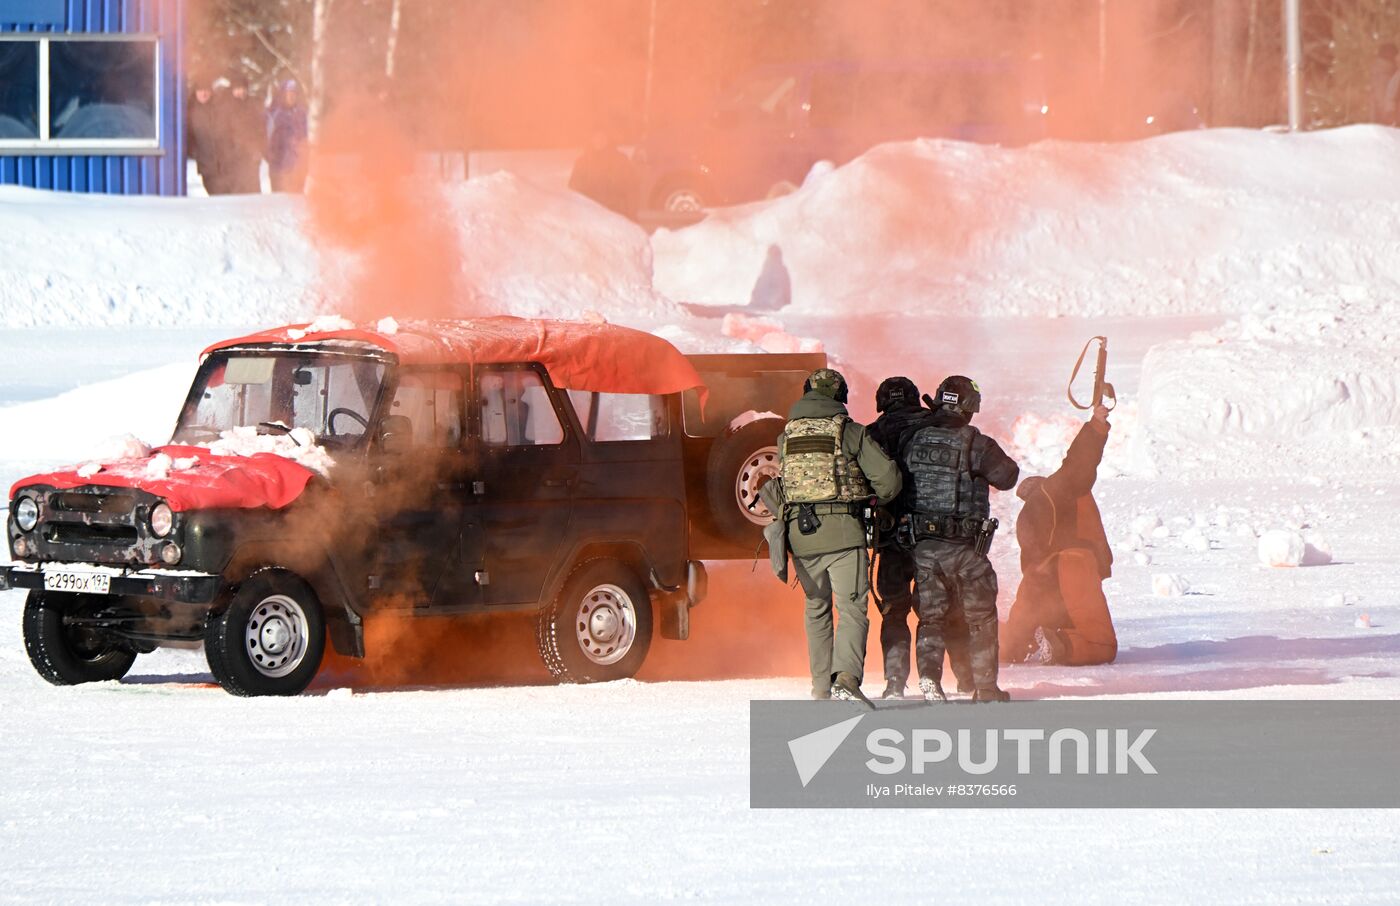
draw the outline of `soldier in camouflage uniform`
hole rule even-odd
[[[849,418],[845,404],[849,395],[844,377],[832,369],[818,369],[808,379],[803,397],[792,406],[779,446],[788,542],[799,581],[806,597],[806,623],[813,696],[867,700],[860,689],[868,629],[868,566],[861,510],[872,496],[884,504],[898,495],[901,487],[900,470],[879,446],[869,440],[863,427]],[[839,621],[833,640],[833,596]]]
[[[969,424],[981,405],[980,389],[968,377],[951,376],[942,383],[934,401],[939,407],[903,434],[899,455],[906,477],[901,505],[910,521],[916,543],[914,554],[919,625],[915,646],[923,696],[930,701],[945,701],[941,678],[949,624],[961,615],[968,627],[974,701],[1005,701],[1010,697],[997,686],[998,652],[997,577],[985,551],[978,548],[989,543],[989,487],[1008,491],[1018,480],[1019,467],[997,444]]]

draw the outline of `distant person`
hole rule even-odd
[[[776,244],[771,244],[768,248],[763,265],[752,290],[748,310],[753,311],[777,311],[789,305],[791,301],[791,278],[783,259],[781,248]]]
[[[1397,59],[1397,46],[1392,43],[1385,43],[1378,48],[1377,55],[1372,67],[1371,90],[1371,122],[1392,126],[1400,125],[1400,109],[1396,109],[1400,102],[1400,63]]]
[[[216,97],[215,104],[220,114],[227,150],[227,191],[232,194],[257,194],[261,192],[260,167],[266,146],[266,120],[262,105],[250,95],[248,80],[239,75],[231,79],[227,95],[221,100]]]
[[[592,136],[588,146],[574,163],[568,185],[570,189],[631,220],[636,220],[639,206],[638,200],[639,178],[637,170],[631,159],[620,150],[607,132],[598,129]]]
[[[205,83],[196,86],[187,108],[186,117],[187,139],[187,156],[195,162],[207,194],[212,195],[223,194],[226,186],[225,165],[226,144],[218,108],[215,103],[212,87]]]
[[[276,192],[301,193],[304,188],[308,166],[307,153],[308,127],[307,110],[303,102],[300,89],[295,81],[287,80],[280,86],[269,107],[267,117],[267,146],[266,153],[272,190]]]
[[[1049,476],[1024,478],[1017,493],[1025,502],[1017,523],[1023,577],[1002,637],[1001,658],[1004,662],[1020,662],[1029,658],[1037,662],[1076,666],[1109,663],[1117,656],[1117,639],[1101,583],[1110,576],[1113,558],[1092,490],[1109,433],[1108,408],[1096,406],[1092,417],[1079,431],[1059,468]]]

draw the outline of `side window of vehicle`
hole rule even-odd
[[[538,374],[530,370],[488,371],[481,376],[479,384],[482,440],[489,447],[558,445],[564,441],[564,430],[553,407],[547,390]]]
[[[407,417],[411,423],[414,446],[444,449],[458,447],[462,439],[462,416],[463,382],[460,374],[453,372],[412,372],[401,375],[389,415]]]
[[[669,433],[669,418],[665,397],[641,394],[602,393],[586,391],[570,390],[568,396],[587,438],[596,442],[643,441],[664,437]]]

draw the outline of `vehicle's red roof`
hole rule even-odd
[[[312,343],[331,340],[361,341],[394,352],[403,364],[485,364],[541,362],[557,387],[601,392],[663,394],[703,387],[703,382],[687,358],[666,340],[648,333],[612,324],[504,317],[461,320],[404,320],[391,333],[374,324],[327,330],[311,330],[309,324],[290,325],[216,343],[205,349],[205,353],[228,347],[267,343]]]

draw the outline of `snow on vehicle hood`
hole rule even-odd
[[[93,486],[135,488],[160,496],[177,512],[219,508],[283,508],[297,499],[315,474],[325,475],[332,462],[323,448],[310,443],[299,444],[292,436],[257,435],[254,428],[227,430],[219,440],[207,446],[169,445],[154,449],[149,454],[96,462],[20,479],[10,490],[11,499],[26,486],[45,485],[60,489]]]

